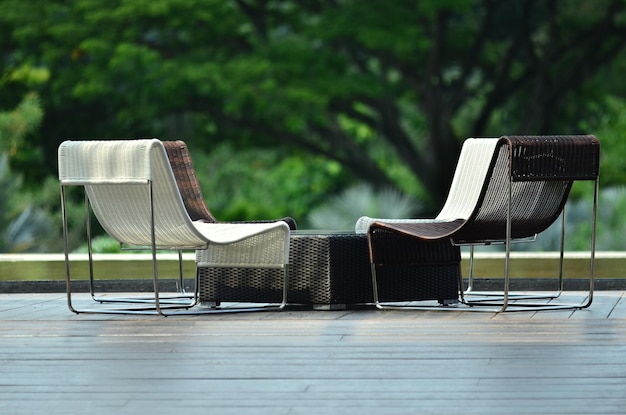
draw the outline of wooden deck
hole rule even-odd
[[[255,414],[466,414],[626,414],[626,299],[623,291],[597,291],[593,305],[587,310],[505,313],[352,310],[342,311],[287,310],[280,312],[165,317],[71,314],[66,307],[64,294],[0,294],[0,414],[14,415],[25,414]]]

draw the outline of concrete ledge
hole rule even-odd
[[[65,281],[65,259],[63,254],[0,254],[0,281]],[[94,263],[94,271],[96,279],[137,279],[152,278],[151,254],[135,253],[125,253],[121,254],[97,254],[93,255]],[[158,267],[159,276],[165,277],[170,276],[177,278],[178,274],[178,253],[158,253]],[[70,259],[72,280],[88,279],[88,254],[71,254]],[[183,256],[183,274],[192,278],[195,273],[195,254],[186,252]]]
[[[20,293],[62,293],[66,292],[66,285],[65,281],[53,280],[45,281],[0,281],[0,293],[9,293],[13,294]],[[143,292],[150,293],[154,292],[153,284],[151,279],[145,279],[143,280],[100,280],[95,285],[95,289],[97,293],[116,292]],[[178,291],[177,280],[160,280],[159,285],[160,292],[169,293]],[[89,284],[87,280],[72,281],[72,292],[89,292]],[[185,279],[184,284],[187,291],[193,293],[194,285],[194,281],[190,279]]]
[[[64,254],[0,254],[0,293],[62,292],[66,292]],[[118,291],[138,291],[153,292],[151,254],[94,254],[96,280],[103,280],[96,286],[97,292]],[[539,253],[513,252],[511,258],[511,290],[554,290],[555,280],[544,277],[557,275],[559,254],[555,252]],[[626,252],[597,252],[595,264],[595,290],[626,290]],[[501,290],[503,285],[504,253],[476,253],[474,267],[476,276],[475,290]],[[589,254],[584,252],[566,252],[565,257],[565,289],[574,291],[587,290],[589,270]],[[178,254],[161,252],[158,256],[161,291],[174,291],[178,274]],[[88,292],[87,272],[87,254],[72,254],[70,258],[74,292]],[[183,256],[186,290],[192,290],[195,271],[195,254],[186,252]],[[467,277],[469,268],[469,256],[464,252],[462,259],[462,274]],[[124,278],[131,275],[136,278]]]
[[[511,278],[544,278],[558,275],[559,257],[559,252],[511,252],[510,272]],[[626,252],[596,252],[594,273],[596,279],[617,279],[626,278]],[[505,253],[475,253],[474,275],[489,278],[499,278],[504,274],[505,260]],[[590,254],[586,252],[565,252],[564,257],[564,277],[573,279],[580,278],[587,279],[590,272]],[[464,276],[468,276],[469,268],[469,255],[465,253],[462,256],[462,271]]]
[[[544,278],[516,278],[510,280],[510,291],[556,291],[558,287],[556,278],[552,279]],[[626,279],[620,278],[603,278],[594,280],[594,290],[619,291],[626,290]],[[502,291],[504,284],[504,279],[488,278],[475,279],[474,290],[479,291]],[[564,279],[564,291],[586,291],[590,288],[588,279]]]

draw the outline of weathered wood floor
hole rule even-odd
[[[64,294],[0,294],[0,414],[166,414],[171,415],[194,414],[458,414],[626,414],[626,300],[624,292],[599,291],[590,310],[531,312],[496,314],[491,313],[357,310],[339,311],[297,311],[174,317],[90,315],[74,315],[66,309]]]

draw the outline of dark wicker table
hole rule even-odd
[[[373,294],[367,235],[346,231],[294,231],[291,237],[289,275],[288,303],[311,305],[317,308],[336,309],[353,304],[367,304],[373,302]],[[412,263],[400,268],[396,267],[388,272],[378,270],[379,280],[384,280],[385,284],[379,283],[381,301],[439,300],[446,301],[458,299],[458,285],[460,269],[460,259],[459,248],[453,246],[447,241],[440,242],[420,242],[416,249],[423,254],[423,263]],[[265,303],[281,301],[282,288],[281,271],[271,269],[202,268],[198,268],[200,303],[211,306],[223,302],[254,302]]]

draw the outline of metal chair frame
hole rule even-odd
[[[505,246],[504,285],[502,292],[479,292],[473,290],[474,274],[474,247],[479,244],[469,244],[470,250],[468,281],[468,288],[461,293],[461,301],[470,306],[478,305],[485,306],[495,306],[497,312],[506,311],[544,310],[581,309],[589,307],[592,303],[595,277],[595,260],[598,198],[599,194],[599,177],[595,177],[591,219],[592,232],[591,230],[589,274],[589,286],[586,298],[581,303],[510,303],[511,300],[536,300],[540,299],[551,300],[559,298],[564,289],[564,266],[566,207],[564,207],[560,215],[561,216],[558,276],[557,288],[555,292],[542,295],[510,292],[510,262],[511,246],[518,241],[511,238],[512,221],[511,211],[513,175],[509,175],[509,197],[507,213],[506,232]],[[466,299],[472,296],[484,297],[471,300]],[[531,241],[535,240],[537,235]]]

